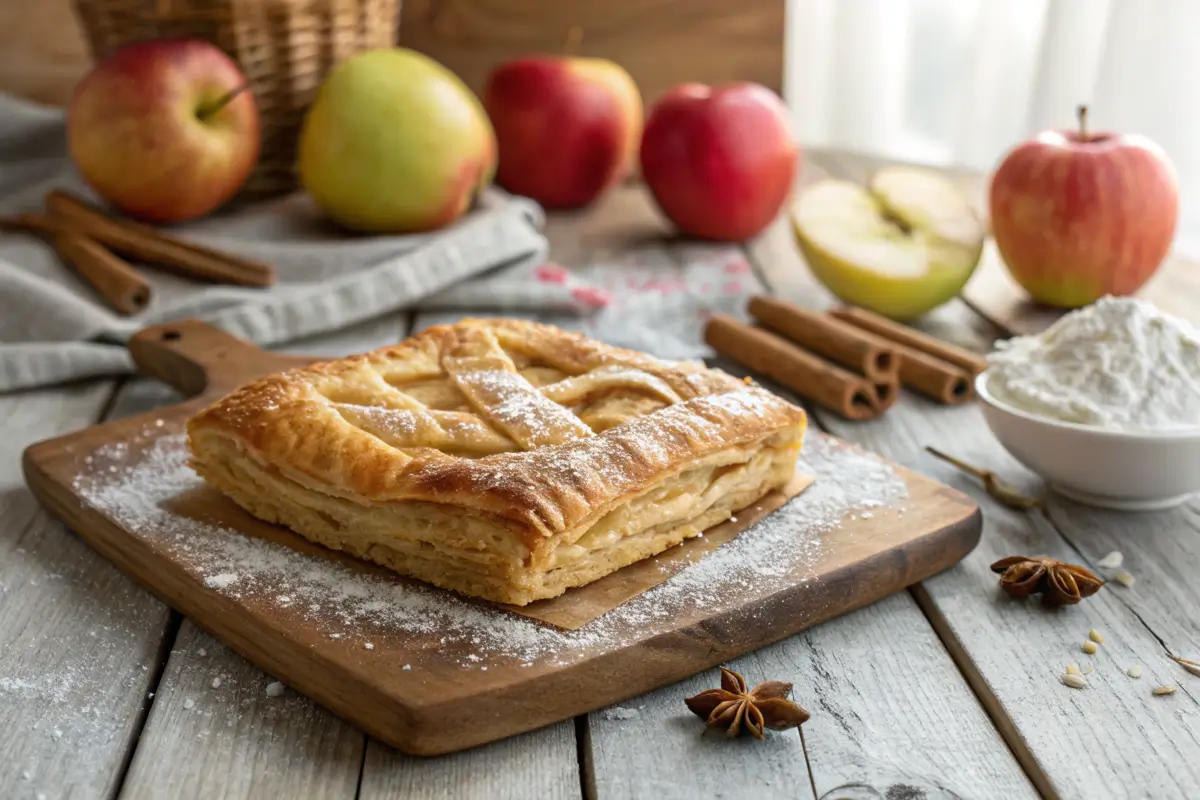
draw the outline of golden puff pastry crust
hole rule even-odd
[[[792,476],[806,427],[805,412],[764,390],[696,362],[665,361],[538,323],[504,319],[469,320],[428,329],[393,347],[266,377],[236,390],[188,421],[193,468],[205,479],[259,518],[286,525],[310,540],[372,560],[400,573],[471,596],[520,605],[559,594],[678,544],[784,486]]]

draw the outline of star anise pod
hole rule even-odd
[[[991,565],[992,572],[1000,573],[1000,584],[1003,590],[1012,597],[1024,598],[1036,593],[1042,593],[1044,602],[1054,605],[1072,605],[1095,593],[1104,585],[1105,581],[1083,567],[1067,563],[1043,556],[1012,556],[999,560]]]
[[[687,707],[696,715],[706,720],[708,726],[725,728],[728,737],[738,737],[743,726],[758,739],[764,739],[764,728],[783,730],[799,726],[810,718],[810,713],[788,698],[792,688],[791,682],[767,681],[748,691],[744,677],[733,671],[721,666],[721,688],[708,690],[685,700]]]

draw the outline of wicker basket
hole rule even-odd
[[[200,38],[214,43],[236,61],[247,78],[259,108],[262,133],[261,158],[243,190],[243,195],[261,196],[285,193],[297,187],[294,165],[298,136],[305,111],[327,73],[343,60],[365,50],[394,46],[398,38],[400,0],[73,0],[94,57],[98,59],[131,42],[157,38],[178,37]]]

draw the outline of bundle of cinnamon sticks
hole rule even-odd
[[[725,315],[714,316],[705,327],[706,342],[721,354],[772,379],[802,396],[853,420],[876,419],[894,404],[903,385],[945,404],[960,404],[974,398],[973,378],[987,367],[983,357],[860,308],[842,308],[824,312],[806,310],[771,296],[755,296],[747,308],[757,324],[746,324]]]
[[[39,234],[54,247],[62,260],[88,282],[111,307],[122,314],[132,314],[144,309],[151,300],[151,286],[126,258],[182,276],[206,282],[255,287],[271,286],[276,278],[272,265],[197,245],[128,219],[112,217],[67,192],[54,190],[45,195],[45,214],[28,213],[0,219],[0,230],[24,231]]]

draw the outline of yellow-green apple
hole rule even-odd
[[[203,216],[232,198],[245,182],[257,160],[260,147],[259,118],[256,104],[237,65],[215,46],[205,41],[188,39],[163,39],[130,44],[100,62],[76,86],[67,111],[68,147],[73,160],[86,182],[101,196],[126,213],[153,222],[179,222]]]
[[[908,167],[888,167],[875,172],[866,187],[849,181],[825,180],[812,185],[800,197],[793,210],[793,221],[798,243],[811,270],[821,282],[842,300],[898,320],[914,318],[956,297],[979,263],[987,227],[962,193],[952,183],[930,172]]]
[[[1046,131],[1021,144],[1006,155],[993,176],[990,188],[990,214],[995,242],[1011,274],[1037,302],[1068,308],[1084,306],[1108,294],[1119,296],[1133,294],[1153,275],[1168,253],[1175,231],[1179,206],[1178,181],[1175,169],[1162,149],[1144,136],[1086,131],[1086,107],[1079,108],[1080,130]]]
[[[683,232],[710,240],[743,241],[757,234],[774,219],[790,194],[800,159],[800,149],[791,132],[786,109],[776,94],[755,83],[734,83],[715,88],[690,82],[676,87],[653,104],[647,117],[640,150],[641,173],[663,213]]]
[[[362,53],[343,62],[327,77],[305,117],[300,140],[298,166],[302,185],[318,206],[336,222],[353,230],[380,233],[420,232],[439,228],[457,220],[495,176],[496,146],[493,130],[479,100],[456,75],[427,56],[405,48],[385,48]]]
[[[619,65],[603,59],[538,56],[513,60],[497,67],[488,78],[482,101],[495,129],[499,150],[497,182],[509,191],[531,198],[551,209],[569,209],[587,205],[630,172],[642,128],[642,100],[633,78]]]

